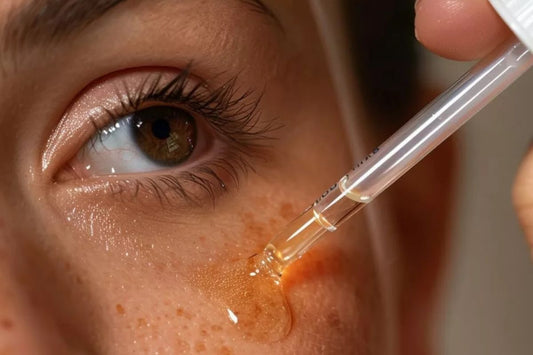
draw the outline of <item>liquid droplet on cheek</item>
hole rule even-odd
[[[270,271],[261,263],[261,259],[257,256],[244,260],[240,260],[231,264],[203,269],[192,280],[205,294],[211,300],[217,303],[225,314],[229,323],[235,326],[245,339],[266,343],[275,342],[284,338],[290,332],[292,321],[291,311],[283,292],[279,278],[272,276]]]

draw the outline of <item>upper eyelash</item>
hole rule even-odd
[[[205,82],[198,82],[190,89],[186,89],[189,83],[191,73],[189,65],[168,82],[162,85],[163,74],[148,75],[137,90],[131,90],[124,81],[123,85],[124,93],[116,92],[120,100],[120,108],[113,110],[101,108],[108,116],[104,125],[93,120],[93,124],[99,133],[95,138],[100,139],[102,131],[111,124],[115,123],[125,116],[139,110],[144,103],[153,102],[183,105],[190,110],[208,120],[214,129],[235,144],[235,148],[246,154],[253,148],[258,149],[266,147],[266,142],[272,140],[272,133],[282,127],[274,120],[259,123],[259,113],[258,109],[262,99],[262,95],[254,95],[254,91],[247,91],[242,94],[237,94],[237,77],[232,78],[216,89],[208,90]]]

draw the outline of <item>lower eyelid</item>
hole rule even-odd
[[[190,170],[172,173],[156,174],[149,176],[112,176],[79,180],[70,179],[57,187],[69,192],[70,196],[86,196],[96,200],[110,198],[119,203],[123,203],[131,207],[144,206],[179,209],[184,207],[188,210],[192,207],[204,207],[208,205],[214,206],[216,199],[228,191],[236,190],[240,182],[247,174],[250,169],[250,162],[246,159],[239,155],[228,151],[220,157],[206,161]]]

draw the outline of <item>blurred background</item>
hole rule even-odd
[[[511,186],[520,162],[533,138],[533,117],[530,104],[533,100],[533,69],[488,106],[456,134],[455,144],[456,160],[453,169],[455,175],[452,190],[450,223],[447,228],[451,237],[450,243],[441,245],[447,249],[444,274],[444,284],[440,291],[435,330],[433,341],[438,354],[448,355],[467,354],[499,355],[504,354],[529,355],[533,352],[533,266],[530,253],[513,210],[511,200]],[[462,75],[473,64],[455,62],[438,57],[425,50],[415,39],[413,28],[414,14],[414,0],[383,0],[379,1],[347,0],[341,4],[341,14],[345,17],[350,35],[348,45],[356,57],[353,64],[360,79],[361,93],[380,135],[390,135],[409,118],[414,107],[418,110],[417,98],[422,91],[439,93]]]

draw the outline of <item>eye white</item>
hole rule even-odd
[[[164,167],[149,159],[138,146],[134,137],[132,125],[134,124],[133,115],[128,115],[102,130],[98,139],[92,141],[80,151],[78,158],[85,170],[92,175],[107,175],[150,172],[162,169]]]

